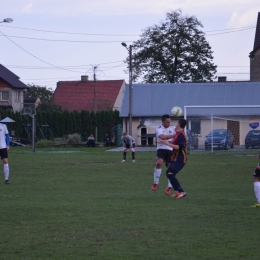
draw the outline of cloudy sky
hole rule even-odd
[[[260,0],[254,0],[129,0],[29,0],[0,0],[0,20],[10,17],[14,20],[11,24],[0,23],[0,63],[16,74],[26,84],[34,84],[55,89],[57,81],[72,80],[79,80],[82,75],[89,75],[89,79],[93,79],[93,68],[97,66],[96,75],[98,80],[113,79],[125,79],[128,83],[128,76],[127,67],[123,62],[128,54],[127,50],[120,44],[124,40],[128,45],[138,39],[143,29],[159,23],[165,19],[166,12],[173,10],[181,9],[184,15],[195,15],[204,26],[202,30],[206,32],[206,37],[212,47],[214,59],[214,63],[218,66],[218,76],[227,76],[228,80],[249,80],[249,61],[248,54],[253,48],[254,39],[257,16],[260,11]]]

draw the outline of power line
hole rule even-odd
[[[119,41],[92,41],[76,40],[66,40],[50,39],[39,38],[27,37],[18,36],[6,35],[0,35],[1,36],[9,37],[11,38],[15,38],[31,40],[45,41],[58,42],[63,42],[80,43],[116,43],[121,42],[119,43],[123,42],[121,40]],[[124,41],[127,42],[133,42],[131,41]]]
[[[35,31],[49,33],[54,33],[74,35],[78,35],[93,36],[105,36],[120,37],[124,36],[129,37],[135,36],[139,36],[141,35],[133,34],[109,34],[97,33],[99,34],[93,33],[80,33],[66,32],[56,31],[44,30],[28,28],[12,26],[2,24],[4,25],[0,25],[0,26],[7,27],[13,29],[17,29]],[[205,31],[205,33],[209,32],[222,31],[232,31],[237,30],[252,29],[257,27],[255,26],[251,25],[253,26],[241,27],[226,29],[219,29],[215,30]]]
[[[58,68],[62,70],[66,70],[72,72],[77,72],[78,74],[78,71],[74,71],[62,68],[63,67],[56,66],[43,60],[32,54],[17,44],[13,41],[7,36],[0,31],[0,33],[4,36],[10,41],[25,52],[36,59],[40,60],[40,61],[56,68]]]

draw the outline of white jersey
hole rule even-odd
[[[6,134],[8,134],[8,132],[7,128],[5,124],[0,123],[0,149],[6,148]]]
[[[170,126],[167,128],[163,127],[165,126],[160,125],[160,126],[156,128],[157,147],[157,150],[160,149],[172,150],[172,147],[169,146],[164,144],[160,144],[159,141],[162,140],[159,136],[163,134],[164,135],[171,135],[175,134],[175,126]],[[173,143],[173,138],[169,139],[168,140],[168,141]]]

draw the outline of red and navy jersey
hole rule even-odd
[[[179,147],[179,149],[173,149],[172,155],[171,157],[171,161],[176,161],[184,163],[188,162],[187,161],[186,143],[187,141],[186,135],[183,129],[182,131],[178,132],[177,131],[175,137],[174,135],[174,140],[173,144],[178,145]]]

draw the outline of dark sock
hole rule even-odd
[[[124,152],[123,155],[123,159],[126,160],[126,152]]]
[[[132,152],[132,160],[135,160],[135,152]]]

